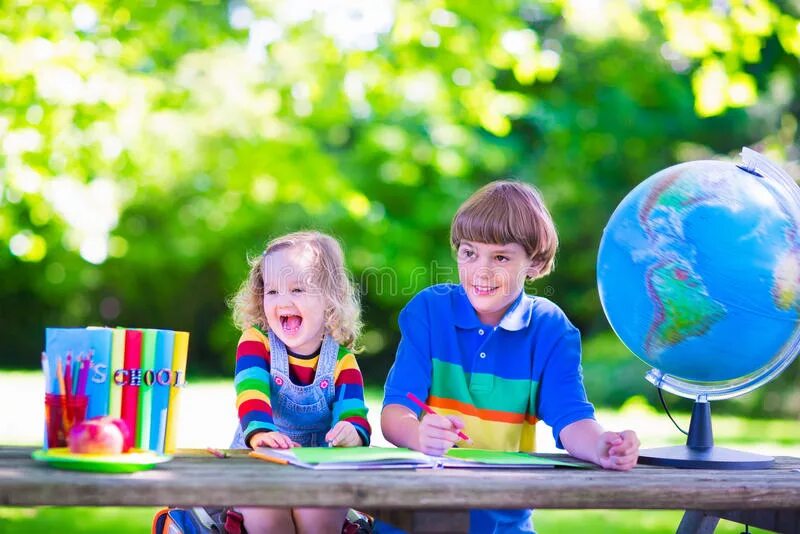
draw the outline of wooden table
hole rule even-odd
[[[0,447],[0,506],[58,505],[63,506],[255,505],[279,507],[304,506],[349,506],[376,512],[381,517],[413,532],[462,532],[467,508],[656,509],[687,510],[677,532],[712,532],[721,517],[780,532],[800,532],[800,458],[778,457],[773,469],[744,471],[685,470],[640,466],[629,472],[575,469],[505,470],[378,470],[355,472],[324,472],[277,465],[249,458],[240,452],[221,460],[203,451],[186,451],[154,470],[122,475],[61,471],[31,460],[31,448]]]

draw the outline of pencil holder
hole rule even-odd
[[[46,439],[48,448],[55,447],[67,447],[67,435],[72,427],[85,419],[88,401],[88,396],[82,395],[73,395],[69,396],[50,393],[45,393],[45,400]]]

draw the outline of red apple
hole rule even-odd
[[[105,416],[104,418],[110,420],[111,423],[118,427],[121,432],[123,436],[124,441],[122,453],[127,453],[133,446],[134,439],[134,435],[132,434],[128,425],[123,419],[109,416]]]
[[[99,416],[77,423],[69,432],[68,440],[69,450],[74,453],[109,454],[117,454],[128,451],[132,439],[126,423],[119,419],[107,416]]]

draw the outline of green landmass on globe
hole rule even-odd
[[[646,342],[647,347],[655,356],[671,345],[676,344],[691,336],[700,336],[706,333],[714,324],[725,316],[726,310],[724,306],[710,298],[701,277],[680,261],[668,261],[648,271],[647,284],[655,305],[655,317]]]
[[[681,237],[684,233],[683,222],[692,210],[700,206],[713,205],[725,206],[724,202],[718,197],[709,194],[708,188],[697,187],[699,182],[688,179],[679,172],[667,176],[649,193],[638,216],[645,232],[652,237],[651,243],[659,243],[658,248],[673,250],[664,259],[646,271],[646,284],[655,308],[654,318],[645,342],[646,349],[653,355],[658,355],[667,348],[693,336],[702,336],[717,322],[724,318],[727,310],[722,304],[711,298],[700,275],[692,267],[687,257],[669,258],[670,254],[675,255],[674,249],[684,244]],[[675,238],[670,238],[670,233],[660,231],[663,221],[670,222]]]

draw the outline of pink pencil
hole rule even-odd
[[[227,453],[218,449],[211,447],[207,447],[206,449],[209,453],[218,458],[222,459],[227,458]]]
[[[408,392],[406,396],[413,402],[418,405],[421,409],[427,413],[427,414],[436,415],[436,412],[431,408],[412,393]],[[463,440],[468,442],[472,441],[466,434],[459,430],[455,433]]]
[[[66,364],[64,373],[65,389],[65,394],[68,400],[72,396],[73,392],[72,391],[73,382],[72,369],[72,356],[71,352],[67,352],[66,359]]]

